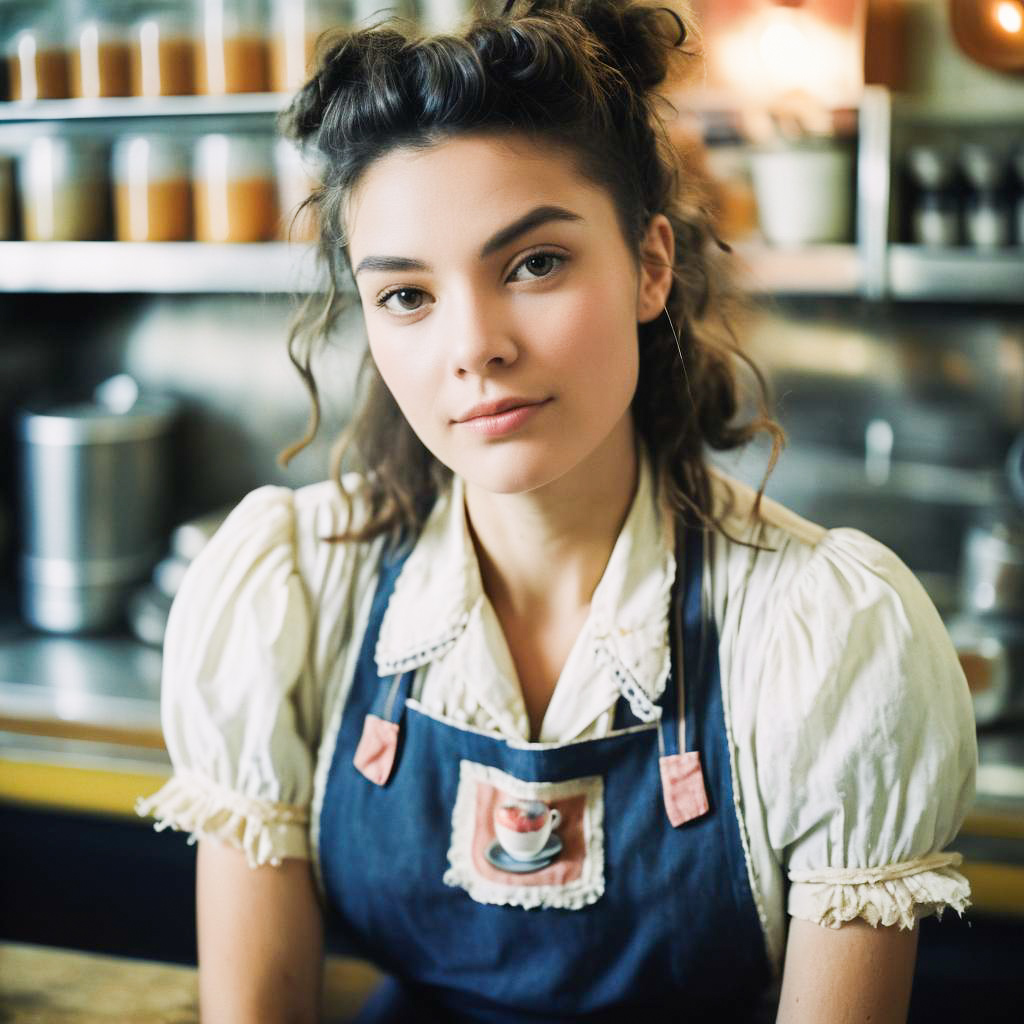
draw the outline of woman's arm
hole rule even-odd
[[[791,918],[777,1024],[850,1024],[869,1021],[873,1024],[906,1024],[916,957],[919,928],[901,930],[896,927],[873,927],[863,920],[854,920],[837,929],[827,928],[803,919]]]
[[[212,840],[200,840],[197,867],[197,898],[200,1008],[204,1024],[251,1024],[254,1020],[266,1024],[313,1024],[319,1019],[322,985],[323,933],[322,920],[309,861],[285,858],[279,866],[266,865],[252,869],[241,851]]]

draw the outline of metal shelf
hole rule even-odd
[[[224,96],[188,96],[149,98],[134,97],[118,98],[43,100],[32,102],[0,102],[0,124],[12,123],[95,120],[105,121],[139,118],[226,117],[256,115],[273,115],[284,109],[291,100],[291,95],[286,93],[261,93]]]
[[[315,252],[312,246],[283,243],[244,244],[80,242],[0,242],[0,292],[101,293],[290,293],[308,291],[315,287]]]
[[[991,253],[967,252],[963,248],[931,249],[908,245],[893,245],[888,250],[888,292],[893,299],[943,301],[980,301],[1024,304],[1024,246]]]

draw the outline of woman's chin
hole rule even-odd
[[[528,455],[511,451],[489,453],[490,457],[477,460],[458,460],[451,468],[471,486],[492,494],[508,495],[528,493],[539,489],[559,479],[571,468],[563,452],[558,459],[538,458],[533,454]]]

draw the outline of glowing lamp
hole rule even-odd
[[[1000,71],[1017,72],[1024,71],[1024,2],[1020,0],[950,0],[950,20],[953,34],[962,51],[978,63]]]

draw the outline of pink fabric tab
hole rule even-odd
[[[392,772],[396,755],[399,732],[398,723],[389,722],[373,714],[367,714],[364,720],[364,728],[352,763],[370,781],[380,786],[386,784]]]
[[[660,771],[662,782],[664,803],[670,822],[674,828],[705,814],[709,808],[700,761],[700,753],[695,751],[660,757]]]

